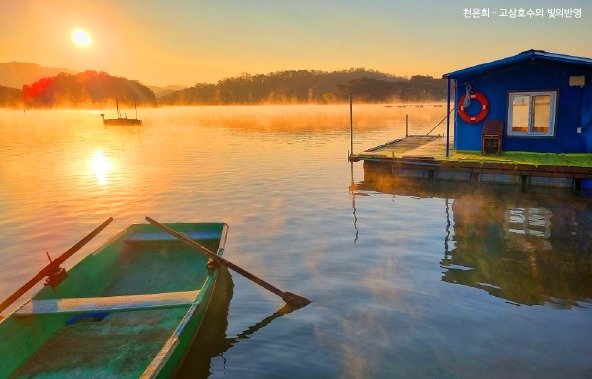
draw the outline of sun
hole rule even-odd
[[[75,28],[71,33],[71,39],[73,43],[80,47],[85,48],[89,47],[91,45],[92,41],[90,34],[85,30],[80,28]]]

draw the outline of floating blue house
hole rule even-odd
[[[448,79],[450,104],[450,88],[454,85],[456,110],[455,114],[454,145],[455,150],[483,150],[483,131],[493,124],[498,126],[500,151],[514,151],[560,153],[592,153],[592,58],[578,57],[536,50],[529,50],[516,55],[445,74],[443,78]]]

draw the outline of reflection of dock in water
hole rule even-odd
[[[537,305],[550,304],[562,308],[578,307],[590,302],[592,295],[592,208],[588,200],[571,195],[568,191],[540,188],[521,191],[517,188],[498,185],[469,184],[461,187],[439,182],[398,178],[391,175],[370,174],[366,173],[363,182],[355,185],[357,191],[375,191],[393,195],[444,199],[442,206],[447,218],[442,259],[439,263],[443,270],[442,280],[449,283],[459,284],[481,289],[494,296],[522,305]]]
[[[249,327],[234,337],[230,337],[226,335],[230,302],[233,294],[234,285],[229,270],[221,267],[217,284],[205,317],[192,346],[187,354],[177,377],[182,378],[205,378],[211,374],[211,359],[222,355],[241,340],[247,339],[256,332],[268,325],[274,320],[293,311],[289,305],[285,305],[277,311]]]

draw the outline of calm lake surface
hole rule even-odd
[[[592,369],[592,201],[558,190],[521,190],[514,187],[402,181],[379,175],[364,175],[361,162],[351,167],[346,158],[349,145],[349,106],[333,106],[176,107],[140,110],[141,127],[103,127],[98,111],[0,111],[0,296],[2,300],[47,264],[46,251],[56,257],[111,215],[116,221],[64,266],[70,267],[120,229],[149,215],[162,222],[226,221],[230,228],[225,256],[281,288],[313,299],[311,306],[289,313],[281,300],[236,274],[223,275],[200,336],[209,347],[191,350],[179,377],[354,377],[590,377]],[[405,135],[405,114],[409,114],[411,133],[426,133],[446,115],[445,107],[402,108],[369,105],[354,106],[355,152]],[[433,133],[443,134],[446,126],[442,123]]]

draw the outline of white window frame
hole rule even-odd
[[[508,95],[507,135],[515,137],[551,137],[555,136],[556,111],[557,99],[557,91],[530,91],[526,92],[510,92]],[[549,131],[545,133],[532,131],[533,123],[533,96],[546,95],[551,97],[550,110],[550,120]],[[513,98],[519,96],[529,96],[529,103],[528,132],[517,132],[512,130],[513,110]]]

